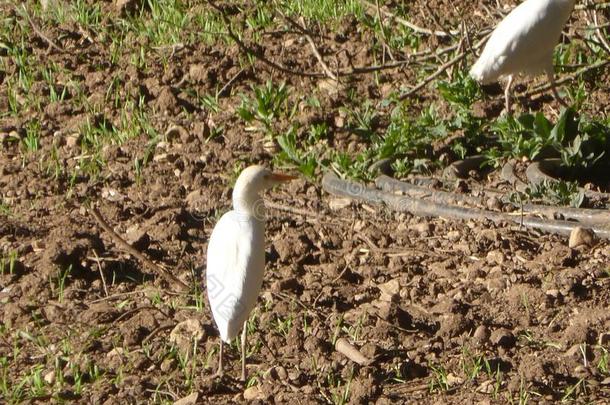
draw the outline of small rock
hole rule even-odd
[[[427,222],[423,222],[418,224],[414,226],[414,230],[421,235],[425,236],[429,236],[433,233],[434,227],[431,223]]]
[[[208,68],[203,64],[194,64],[189,67],[189,71],[188,75],[191,80],[196,83],[205,83],[208,79]]]
[[[332,96],[337,94],[339,90],[338,82],[332,79],[322,79],[324,80],[320,80],[318,85],[319,89],[327,93],[327,94]]]
[[[516,340],[512,332],[504,328],[500,328],[493,331],[490,337],[490,340],[494,345],[499,346],[506,348],[510,348],[510,347],[514,346]]]
[[[339,115],[335,117],[334,120],[335,127],[339,128],[343,128],[345,124],[345,118],[340,115]]]
[[[115,8],[120,15],[124,16],[136,10],[137,5],[137,1],[135,0],[116,0],[115,3]]]
[[[559,290],[555,289],[550,289],[545,292],[546,295],[555,298],[557,298],[560,294]]]
[[[610,342],[610,332],[605,332],[607,333],[601,333],[598,338],[598,344],[601,346],[608,346]]]
[[[286,370],[283,366],[276,366],[275,369],[276,372],[278,377],[281,381],[286,381],[287,377],[288,379],[288,374]]]
[[[175,359],[171,358],[166,358],[161,364],[160,368],[162,372],[166,373],[170,371],[174,368],[175,363]]]
[[[243,391],[243,396],[244,400],[249,401],[251,401],[257,399],[262,399],[262,394],[258,386],[252,386]]]
[[[447,232],[446,237],[449,241],[454,242],[455,242],[460,239],[460,232],[456,230],[452,231]]]
[[[198,397],[198,392],[193,392],[191,394],[176,401],[175,401],[173,405],[193,405],[197,403]]]
[[[170,342],[174,343],[183,354],[187,354],[190,353],[191,348],[203,338],[204,332],[200,322],[198,319],[188,319],[177,324],[170,334]]]
[[[329,208],[332,210],[339,210],[347,207],[351,205],[352,201],[350,198],[332,198],[329,202]]]
[[[69,148],[74,148],[78,146],[81,137],[79,133],[73,133],[75,134],[68,135],[65,140],[65,145]]]
[[[570,234],[568,246],[571,248],[574,248],[583,245],[589,246],[589,247],[593,245],[595,239],[595,235],[591,229],[579,227],[575,227]]]
[[[266,139],[264,140],[263,141],[263,149],[268,153],[272,155],[277,154],[280,150],[279,145],[278,145],[276,140],[272,139]]]
[[[397,279],[393,279],[388,282],[381,284],[377,286],[381,293],[379,300],[387,302],[391,302],[398,298],[400,290],[400,285]]]
[[[475,339],[480,343],[484,343],[489,339],[490,335],[489,329],[484,325],[479,325],[481,326],[478,326],[473,335],[474,339]]]
[[[108,187],[104,187],[102,190],[101,194],[102,198],[112,202],[118,202],[123,201],[125,197],[117,190],[113,188]]]
[[[505,261],[505,257],[503,253],[499,250],[491,250],[487,255],[487,260],[490,264],[494,265],[495,264],[500,265],[504,263]]]
[[[497,197],[496,198],[495,196],[490,198],[486,201],[486,205],[488,209],[492,210],[499,211],[501,210],[503,205],[502,204],[501,200]]]
[[[196,189],[188,194],[185,198],[186,203],[188,208],[191,209],[197,208],[204,200],[204,195],[202,190],[200,189]]]
[[[446,379],[447,384],[451,387],[463,384],[464,380],[463,378],[457,376],[452,373],[448,373],[450,374],[447,374]]]
[[[55,372],[52,370],[48,372],[43,376],[44,381],[49,385],[53,385],[53,384],[55,380]]]
[[[127,229],[125,235],[125,239],[128,243],[134,247],[139,250],[145,250],[150,243],[150,238],[146,231],[140,229],[139,224],[134,224]]]
[[[188,131],[183,127],[179,125],[172,125],[166,130],[165,135],[165,137],[168,141],[172,141],[177,139],[184,140],[182,139],[186,139],[190,136],[189,135]]]
[[[494,392],[495,386],[495,381],[490,380],[486,380],[488,381],[485,381],[476,388],[476,391],[479,392],[487,394],[492,394],[490,393]],[[479,405],[487,404],[491,403],[488,401],[486,402],[478,402]]]

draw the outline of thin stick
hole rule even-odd
[[[102,282],[106,298],[107,297],[110,296],[109,295],[105,278],[101,267],[100,260],[97,253],[95,249],[93,249],[93,251],[100,275]]]
[[[328,77],[334,81],[338,81],[338,79],[336,75],[335,75],[324,61],[315,44],[311,37],[305,33],[304,37],[308,42],[311,48],[314,55],[320,64],[322,68]]]
[[[189,291],[189,286],[162,267],[156,264],[149,259],[124,240],[121,236],[116,233],[103,218],[96,208],[91,207],[87,209],[91,215],[95,218],[98,223],[112,238],[116,244],[117,244],[127,252],[142,262],[152,270],[165,279],[169,284],[177,287],[179,291]]]
[[[42,32],[36,25],[31,18],[28,12],[25,4],[22,5],[22,6],[24,14],[29,23],[33,30],[37,35],[51,46],[51,47],[60,52],[65,52],[49,38],[44,34]]]
[[[400,96],[399,100],[403,100],[409,97],[418,91],[455,64],[459,62],[466,57],[466,53],[461,53],[456,56],[444,64],[439,67],[435,72],[427,77],[414,87],[404,94]]]
[[[453,31],[449,32],[441,31],[434,31],[424,28],[418,26],[412,23],[407,20],[397,16],[384,8],[379,7],[379,10],[382,14],[395,20],[399,23],[409,28],[415,32],[428,35],[434,35],[440,37],[447,37],[459,34],[459,31]],[[373,10],[377,9],[376,5],[366,0],[360,0],[361,3],[370,9]]]
[[[578,70],[577,71],[563,77],[559,80],[555,81],[555,85],[560,85],[570,81],[579,76],[590,71],[603,67],[610,64],[610,59],[606,59],[597,62],[593,64]],[[538,87],[522,93],[516,95],[516,97],[522,98],[528,98],[534,95],[539,94],[545,92],[551,88],[551,83],[546,83],[545,85]]]
[[[242,51],[249,55],[252,55],[265,64],[284,73],[306,77],[323,77],[323,74],[315,72],[302,72],[289,69],[263,56],[260,52],[256,52],[248,47],[233,31],[231,27],[231,22],[222,9],[211,0],[207,0],[208,4],[219,12],[226,25],[228,35],[238,46]]]
[[[598,24],[598,19],[597,10],[593,9],[590,13],[592,14],[593,26],[596,27],[595,31],[598,39],[603,45],[604,50],[608,53],[610,53],[610,45],[607,41],[604,34]]]
[[[228,90],[239,77],[243,74],[244,70],[243,68],[242,68],[222,87],[218,93],[218,96],[223,96],[224,92]]]
[[[464,52],[462,52],[444,64],[439,67],[435,72],[422,81],[417,85],[411,89],[406,93],[400,96],[399,100],[403,100],[414,94],[444,72],[449,68],[459,62],[465,58],[467,54]],[[480,47],[487,39],[491,35],[491,31],[481,38],[472,48],[474,50]]]

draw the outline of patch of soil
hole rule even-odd
[[[102,38],[88,39],[83,30],[67,24],[47,33],[69,52],[59,54],[31,32],[31,52],[41,61],[57,63],[82,84],[82,94],[67,86],[67,99],[1,119],[0,140],[0,258],[4,271],[0,275],[1,334],[0,356],[13,362],[1,371],[10,385],[16,386],[37,365],[50,390],[60,372],[66,386],[55,397],[68,401],[102,403],[171,402],[196,391],[206,402],[225,403],[247,400],[266,402],[337,402],[345,394],[352,403],[437,402],[491,403],[525,395],[547,404],[570,396],[598,404],[609,397],[608,351],[610,347],[610,245],[602,240],[591,247],[568,248],[566,238],[469,221],[418,218],[356,203],[337,209],[318,184],[301,179],[266,196],[284,209],[268,209],[266,274],[262,293],[249,330],[248,373],[256,377],[257,387],[247,390],[239,380],[239,353],[234,345],[227,348],[224,379],[215,379],[218,337],[203,290],[207,240],[218,217],[229,208],[234,169],[249,163],[270,163],[262,133],[247,131],[235,113],[241,94],[271,78],[284,81],[300,91],[293,98],[315,93],[326,113],[303,110],[295,120],[329,123],[333,148],[355,151],[363,148],[362,139],[336,122],[348,92],[328,93],[319,89],[319,81],[294,75],[280,76],[263,65],[244,68],[213,113],[201,107],[192,92],[209,93],[229,82],[242,68],[240,51],[234,44],[211,48],[200,41],[168,53],[169,64],[155,63],[140,71],[125,51],[113,66]],[[161,135],[154,144],[146,132],[102,147],[98,176],[69,176],[90,151],[81,133],[85,124],[101,130],[121,123],[121,109],[107,98],[112,88],[120,99],[141,99],[151,118],[150,126]],[[95,203],[114,229],[145,254],[192,286],[191,293],[179,294],[117,246],[86,211],[86,203]],[[465,17],[474,24],[480,3],[438,1],[413,1],[414,23],[442,29]],[[337,54],[338,63],[371,64],[367,37],[351,21],[338,28],[322,50],[325,55]],[[266,54],[299,71],[318,71],[320,66],[305,45],[286,49],[286,40],[300,40],[298,34],[266,36]],[[178,322],[198,319],[203,329],[192,342],[176,347],[169,339]],[[33,117],[44,123],[38,151],[26,155],[12,137],[23,138]],[[373,362],[359,366],[332,348],[337,337],[345,337]],[[344,86],[367,97],[381,97],[379,87],[365,75],[355,77]],[[379,84],[395,86],[416,80],[413,70],[381,72]],[[608,114],[608,92],[587,82],[593,95],[589,113]],[[416,111],[439,99],[434,89],[424,90],[413,106]],[[93,112],[75,108],[69,99],[85,95]],[[13,63],[0,76],[0,93],[7,94],[6,76],[17,74]],[[30,91],[33,98],[50,92],[40,77]],[[103,2],[104,22],[116,16],[115,4]],[[447,11],[439,21],[430,21],[425,10],[438,8]],[[429,36],[430,46],[440,46],[443,40]],[[381,111],[378,126],[387,120],[387,111]],[[218,127],[223,127],[222,136],[209,136]],[[492,101],[481,110],[490,114]],[[14,17],[11,6],[0,7]]]

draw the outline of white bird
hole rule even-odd
[[[281,183],[294,179],[295,177],[283,174],[275,173],[261,166],[250,166],[242,171],[237,180],[233,192],[233,209],[223,215],[214,228],[210,237],[207,252],[207,270],[206,277],[208,296],[213,316],[220,333],[220,349],[217,375],[223,375],[223,342],[229,343],[243,326],[241,342],[242,380],[246,379],[245,360],[246,334],[246,323],[255,305],[262,285],[265,262],[265,214],[264,203],[261,195],[263,191]]]
[[[491,35],[482,53],[470,71],[470,76],[480,83],[485,84],[496,81],[501,77],[507,76],[508,80],[505,90],[505,102],[506,112],[510,114],[510,93],[514,75],[521,73],[528,75],[534,75],[543,72],[548,76],[553,94],[562,105],[567,106],[557,93],[554,77],[553,58],[553,51],[559,40],[561,32],[568,19],[575,4],[575,0],[526,0],[519,5],[500,22]]]

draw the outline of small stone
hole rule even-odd
[[[273,139],[267,139],[263,140],[263,149],[268,153],[272,155],[277,154],[280,150],[279,146],[275,140]]]
[[[67,136],[65,140],[65,145],[69,148],[74,148],[78,146],[81,137],[79,133],[75,133]]]
[[[173,405],[193,405],[197,403],[198,397],[198,392],[193,392],[193,393],[174,402]]]
[[[460,377],[453,374],[454,373],[449,373],[448,375],[447,373],[446,380],[447,384],[451,387],[463,384],[464,380],[464,379]]]
[[[43,376],[44,381],[49,385],[53,385],[53,384],[55,380],[55,372],[52,370],[48,372]]]
[[[388,282],[381,284],[377,286],[381,293],[379,300],[387,302],[391,302],[398,298],[400,290],[400,285],[397,279],[393,279]]]
[[[505,256],[501,251],[497,250],[493,250],[487,253],[487,260],[490,264],[494,265],[495,264],[500,265],[504,263],[505,261]]]
[[[187,139],[189,138],[189,134],[187,130],[181,125],[171,125],[165,132],[165,139],[166,139],[171,142],[178,139],[182,140],[183,139]]]
[[[415,225],[413,229],[418,233],[423,236],[429,236],[433,233],[434,228],[432,224],[428,222],[425,222]]]
[[[204,336],[204,332],[200,322],[198,319],[188,319],[177,324],[170,334],[170,342],[175,344],[183,354],[189,354],[193,345],[197,344]]]
[[[243,396],[244,400],[249,401],[262,398],[261,392],[258,386],[252,386],[243,391]]]
[[[104,187],[102,190],[101,194],[102,198],[112,202],[118,202],[123,201],[125,197],[116,189],[108,187]]]
[[[495,196],[490,198],[486,201],[486,205],[488,209],[492,210],[499,211],[501,210],[503,205],[502,204],[501,200],[497,197],[496,198]]]
[[[475,339],[480,343],[484,343],[489,340],[490,334],[489,330],[485,325],[481,325],[479,326],[478,326],[473,335],[474,339]]]
[[[610,332],[605,332],[607,333],[601,333],[598,338],[598,344],[601,346],[608,346],[610,343]]]
[[[136,10],[137,5],[137,1],[135,0],[116,0],[115,3],[115,8],[117,12],[124,16]]]
[[[447,232],[446,237],[449,241],[454,242],[455,242],[460,239],[461,236],[459,231],[455,230],[453,231],[451,231]]]
[[[389,302],[378,301],[374,303],[376,308],[377,308],[377,315],[382,319],[388,321],[391,319],[392,315],[392,306],[390,302]]]
[[[490,380],[486,380],[488,381],[485,381],[477,387],[476,391],[479,392],[487,394],[491,394],[494,390],[495,381]],[[476,404],[482,405],[485,404],[490,404],[489,400],[486,402],[481,401]]]
[[[343,198],[340,197],[336,198],[332,198],[329,202],[329,208],[332,210],[339,210],[350,206],[352,202],[353,201],[349,198]]]
[[[145,250],[150,243],[150,238],[146,231],[140,229],[139,224],[134,224],[127,229],[125,235],[125,240],[131,245],[140,250]]]
[[[166,358],[161,364],[160,368],[162,372],[166,373],[170,371],[174,368],[175,362],[176,361],[172,358]]]
[[[337,94],[339,90],[339,86],[337,81],[329,78],[330,79],[324,79],[320,80],[318,85],[319,89],[325,92],[329,95],[335,95]]]
[[[335,127],[340,128],[344,127],[345,123],[345,118],[339,115],[334,118],[334,121]]]
[[[205,83],[208,79],[208,68],[203,64],[194,64],[189,67],[189,71],[188,75],[191,80],[196,83]]]
[[[286,381],[287,377],[288,379],[288,374],[286,370],[283,366],[276,366],[275,369],[276,372],[278,377],[281,381]]]
[[[494,345],[499,346],[506,348],[510,348],[510,347],[514,346],[516,340],[512,332],[504,328],[500,328],[495,330],[495,331],[491,333],[490,340]]]
[[[571,249],[582,245],[589,246],[589,247],[593,245],[595,238],[595,236],[592,230],[587,228],[577,227],[572,230],[570,236],[568,245]]]
[[[550,289],[545,292],[546,295],[555,298],[557,298],[560,294],[559,290],[555,289]]]

